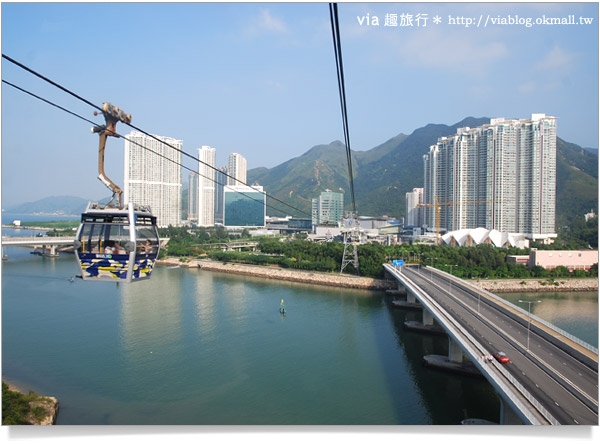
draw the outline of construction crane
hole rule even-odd
[[[440,203],[437,198],[437,196],[434,196],[435,202],[434,204],[418,204],[417,207],[434,207],[436,210],[436,245],[439,245],[440,233],[440,215],[442,206],[465,205],[500,202],[495,200],[469,201],[445,202]]]

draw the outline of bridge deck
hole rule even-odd
[[[570,424],[598,424],[598,357],[597,350],[577,340],[573,340],[548,324],[534,318],[528,326],[529,314],[492,294],[438,270],[434,274],[429,266],[426,271],[412,267],[404,267],[401,272],[386,263],[385,268],[423,303],[430,300],[448,315],[449,321],[434,313],[435,317],[451,336],[448,325],[454,325],[468,336],[476,351],[468,350],[470,344],[459,337],[457,341],[473,362],[480,358],[477,354],[479,350],[506,351],[511,358],[511,364],[505,365],[492,364],[504,371],[511,386],[501,387],[499,392],[503,398],[510,395],[514,397],[517,392],[525,394],[528,402],[533,402],[537,407],[524,407],[528,403],[522,403],[518,408],[533,414],[535,409],[545,412],[551,423]],[[493,381],[494,374],[484,369],[484,375],[498,390],[499,384]]]
[[[589,348],[584,346],[558,331],[549,327],[544,323],[537,321],[535,317],[531,317],[531,325],[543,330],[548,334],[553,335],[558,340],[562,341],[565,345],[578,351],[597,363],[599,358],[598,353]],[[499,297],[491,298],[488,292],[479,288],[475,285],[452,276],[451,279],[456,279],[463,283],[471,285],[474,291],[478,292],[483,297],[487,299],[493,299],[495,302],[503,305],[505,309],[511,311],[516,316],[521,317],[524,321],[528,321],[528,316],[512,304],[509,303]]]

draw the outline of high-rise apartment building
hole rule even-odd
[[[133,131],[125,138],[124,159],[124,203],[133,203],[137,205],[148,205],[157,219],[158,227],[177,226],[181,225],[181,153],[183,142],[174,138],[158,136],[150,137],[140,132]]]
[[[422,209],[418,205],[423,203],[423,188],[415,188],[410,192],[406,192],[406,213],[405,226],[410,226],[419,227],[422,225],[421,218]]]
[[[425,212],[425,224],[435,228],[437,213],[435,204],[441,202],[439,227],[450,231],[459,229],[483,227],[489,229],[525,234],[532,239],[548,237],[555,234],[556,158],[556,118],[540,114],[533,114],[531,119],[491,119],[490,123],[476,128],[461,128],[455,135],[438,139],[438,143],[430,147],[429,153],[424,156],[424,202],[429,205]]]
[[[245,185],[247,180],[247,163],[245,158],[241,154],[235,153],[231,153],[229,157],[227,173],[230,177],[228,179],[227,185]]]
[[[198,221],[198,180],[199,176],[195,173],[190,173],[189,176],[188,202],[188,221],[195,223]]]
[[[336,224],[343,219],[344,202],[343,193],[333,192],[330,190],[326,190],[317,198],[312,199],[312,221],[313,225],[318,225],[327,223]]]
[[[198,225],[210,227],[214,226],[214,209],[215,187],[215,148],[208,146],[202,146],[198,151],[199,164],[198,169]]]

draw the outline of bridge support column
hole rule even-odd
[[[439,335],[446,335],[444,329],[439,325],[434,324],[434,319],[432,314],[424,306],[422,309],[422,324],[417,321],[405,321],[403,326],[407,329],[424,333]]]
[[[426,309],[423,309],[422,312],[422,324],[425,326],[432,326],[433,324],[433,317],[431,313]]]
[[[459,363],[459,364],[463,362],[463,352],[459,345],[451,338],[449,336],[449,348],[448,359],[450,362]]]
[[[57,246],[55,245],[43,245],[43,249],[42,253],[44,256],[51,257],[58,257],[59,254],[57,252]],[[49,252],[47,251],[47,247],[49,247]]]
[[[399,293],[406,294],[407,292],[406,288],[399,282],[401,281],[397,281],[397,290]]]
[[[407,302],[411,303],[415,303],[416,302],[416,298],[415,297],[411,292],[407,292]]]
[[[466,375],[478,377],[483,377],[480,372],[472,362],[463,358],[464,354],[459,344],[449,337],[449,347],[448,356],[438,355],[426,355],[423,359],[426,366],[432,367]]]

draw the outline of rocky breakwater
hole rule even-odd
[[[217,261],[199,260],[189,266],[197,265],[200,269],[204,270],[238,274],[271,279],[291,281],[303,283],[325,285],[338,287],[351,288],[374,290],[384,290],[396,288],[396,284],[389,281],[357,276],[295,270],[266,266],[258,266],[242,264],[215,262]]]
[[[473,280],[469,281],[474,285],[484,290],[494,293],[523,292],[562,292],[585,291],[598,291],[598,280],[594,278],[584,279],[571,279],[558,278],[554,279],[514,279],[492,280]]]

